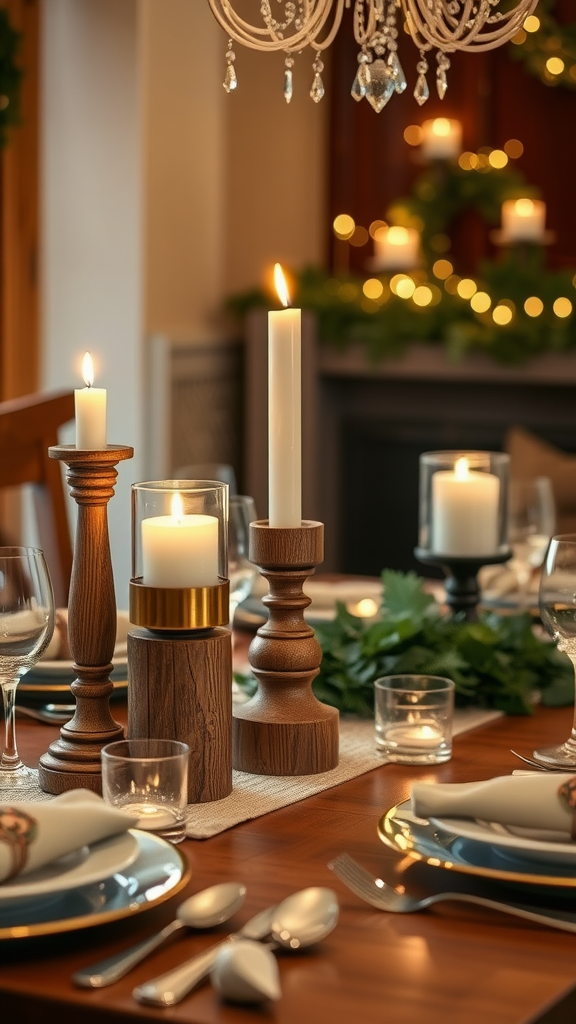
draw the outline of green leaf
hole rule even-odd
[[[424,592],[423,587],[424,580],[413,572],[403,573],[391,570],[385,570],[382,575],[383,585],[383,593],[382,610],[392,616],[404,616],[408,615],[416,619],[422,617],[428,608],[435,603],[434,597]]]

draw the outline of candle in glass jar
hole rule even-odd
[[[456,556],[481,556],[494,554],[498,548],[498,513],[500,493],[500,482],[494,474],[478,471],[470,471],[467,458],[463,457],[457,460],[452,471],[436,471],[432,477],[432,514],[431,549],[434,553]]]
[[[83,450],[101,450],[107,448],[106,413],[106,401],[107,397],[105,389],[93,387],[94,375],[92,358],[89,352],[85,352],[83,361],[82,372],[86,387],[82,389],[75,389],[75,406],[76,448]]]
[[[269,312],[268,326],[269,442],[269,526],[277,528],[289,528],[300,527],[302,518],[301,497],[301,310],[290,308],[288,291],[280,264],[275,264],[275,281],[277,290],[284,309]]]
[[[218,584],[218,519],[213,516],[197,514],[183,514],[181,494],[175,493],[172,499],[171,515],[151,517],[142,520],[142,562],[143,566],[142,583],[147,586],[163,588],[186,588],[212,586]]]

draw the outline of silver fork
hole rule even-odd
[[[456,892],[446,892],[419,898],[398,891],[379,878],[373,876],[349,855],[343,852],[327,865],[351,891],[375,908],[394,913],[409,913],[423,910],[438,902],[447,901],[456,901],[474,904],[563,930],[576,933],[576,915],[567,912],[552,910],[542,913],[522,904],[504,903],[471,894]]]

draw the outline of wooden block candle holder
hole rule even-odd
[[[109,700],[114,688],[110,678],[117,626],[117,612],[107,522],[107,505],[113,494],[117,477],[116,464],[133,456],[133,447],[110,445],[101,450],[81,450],[72,445],[58,445],[49,448],[49,456],[68,464],[67,479],[78,506],[78,513],[68,609],[68,629],[70,649],[74,660],[73,669],[77,677],[70,687],[76,702],[74,717],[60,729],[60,736],[39,759],[39,780],[42,791],[57,794],[76,788],[85,788],[101,793],[101,746],[123,737],[123,729],[111,716]]]
[[[266,520],[250,524],[250,560],[256,564],[269,585],[269,594],[262,600],[269,610],[268,622],[260,627],[250,646],[248,656],[259,690],[248,702],[233,706],[233,767],[244,772],[278,776],[292,776],[321,773],[336,767],[339,759],[339,715],[337,709],[320,703],[312,692],[312,683],[319,671],[322,652],[313,630],[304,619],[303,610],[311,603],[302,588],[305,581],[323,560],[323,523],[304,520],[299,528],[271,528]]]
[[[176,739],[187,743],[190,749],[188,779],[188,803],[197,803],[222,799],[232,791],[232,639],[230,630],[221,627],[229,621],[229,580],[223,580],[215,586],[188,588],[159,588],[144,585],[139,578],[130,582],[130,621],[141,627],[130,630],[128,637],[128,658],[130,685],[128,695],[128,738],[153,738]]]

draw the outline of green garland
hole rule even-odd
[[[20,89],[22,73],[15,60],[20,44],[21,34],[12,28],[5,8],[0,8],[0,146],[6,145],[8,138],[7,129],[11,126],[20,123]]]
[[[379,676],[397,674],[430,674],[443,676],[454,680],[457,706],[476,706],[499,709],[508,714],[530,714],[533,710],[533,694],[540,691],[542,703],[551,706],[571,705],[574,700],[574,674],[568,656],[560,654],[552,641],[539,639],[534,633],[530,615],[482,614],[478,622],[469,622],[446,614],[432,595],[425,593],[422,579],[414,574],[385,570],[382,575],[383,587],[382,618],[370,624],[350,614],[340,602],[334,621],[315,625],[315,632],[323,651],[320,673],[313,683],[314,694],[322,701],[344,712],[366,717],[373,715],[373,682]],[[235,676],[248,695],[255,693],[256,685],[253,677]]]
[[[511,55],[523,63],[527,71],[536,76],[546,85],[560,85],[570,88],[576,88],[576,21],[564,26],[558,22],[554,15],[555,0],[540,0],[535,13],[541,25],[535,33],[523,30],[511,45]],[[559,74],[552,74],[547,67],[547,61],[554,57],[560,59],[565,66]]]
[[[433,274],[441,249],[450,248],[449,231],[455,218],[469,208],[477,210],[489,225],[498,225],[504,199],[537,196],[513,167],[492,168],[486,155],[480,168],[465,170],[457,164],[443,163],[425,170],[416,180],[412,194],[396,201],[386,215],[396,223],[419,226],[427,267],[410,275],[416,284],[428,284],[434,296],[428,305],[419,306],[412,297],[402,298],[390,291],[388,275],[381,275],[382,295],[377,299],[368,298],[363,292],[366,276],[350,275],[336,279],[319,268],[310,267],[292,274],[295,285],[294,304],[315,313],[320,341],[342,350],[355,343],[364,344],[369,361],[401,355],[414,340],[443,346],[451,359],[459,359],[469,351],[481,350],[500,363],[521,365],[534,356],[549,351],[568,351],[576,348],[576,312],[560,317],[553,309],[557,298],[568,299],[576,311],[576,276],[573,269],[554,271],[545,269],[545,249],[539,246],[512,246],[503,250],[497,261],[483,263],[474,278],[478,291],[486,291],[492,303],[488,312],[475,312],[469,301],[454,292],[459,279],[454,275],[447,283]],[[261,288],[230,297],[226,307],[236,318],[243,319],[249,308],[268,307],[276,300]],[[510,322],[503,325],[494,322],[492,311],[498,303],[508,304],[513,314]],[[529,297],[540,298],[544,308],[538,316],[529,316],[523,305]]]

